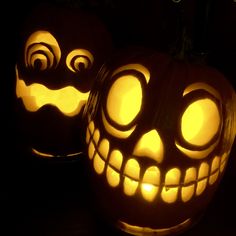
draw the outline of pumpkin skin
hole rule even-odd
[[[46,5],[42,5],[35,8],[26,18],[22,25],[21,33],[19,36],[19,49],[17,57],[16,70],[16,88],[18,123],[20,128],[20,132],[25,138],[21,144],[38,156],[43,157],[71,157],[76,156],[82,152],[82,146],[79,141],[83,132],[81,122],[82,113],[97,72],[104,61],[112,51],[112,44],[111,37],[105,26],[100,19],[91,13],[75,8],[76,9]]]
[[[223,75],[213,68],[200,65],[193,65],[186,62],[176,61],[167,55],[144,50],[127,51],[119,53],[103,66],[98,75],[95,85],[91,91],[88,102],[84,111],[84,118],[87,122],[86,138],[87,152],[87,161],[92,189],[94,190],[94,200],[100,211],[110,223],[131,234],[138,235],[166,235],[178,233],[184,231],[194,224],[205,211],[219,184],[224,172],[236,132],[235,125],[236,98],[234,90]],[[189,133],[188,130],[193,130],[194,134]],[[198,113],[202,117],[195,118]]]

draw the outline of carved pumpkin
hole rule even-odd
[[[204,212],[220,182],[224,172],[236,132],[236,97],[234,91],[223,75],[213,68],[177,61],[164,54],[148,52],[130,52],[126,51],[116,56],[103,66],[99,73],[84,111],[84,117],[87,121],[86,141],[88,156],[88,165],[90,169],[91,181],[97,203],[101,210],[110,222],[126,232],[136,235],[148,235],[152,233],[156,235],[166,235],[183,231],[192,225]]]
[[[76,156],[81,153],[82,148],[78,141],[82,132],[81,119],[83,109],[87,99],[96,74],[101,65],[112,50],[112,44],[110,35],[100,19],[90,13],[77,9],[63,8],[46,6],[36,8],[26,19],[21,30],[20,40],[22,41],[18,55],[16,67],[16,96],[17,96],[20,132],[25,135],[28,148],[35,154],[42,157],[68,157]]]

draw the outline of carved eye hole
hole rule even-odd
[[[222,109],[221,96],[214,88],[207,84],[202,82],[198,82],[188,86],[183,93],[183,97],[182,112],[180,115],[179,120],[179,135],[175,143],[176,147],[183,153],[188,157],[194,159],[202,159],[207,157],[214,149],[219,141],[222,124]]]
[[[114,82],[109,91],[107,98],[106,109],[107,107],[107,112],[111,120],[118,124],[118,125],[125,126],[131,123],[140,111],[141,110],[142,100],[143,95],[142,92],[142,87],[140,82],[135,76],[131,75],[125,75],[120,77]]]
[[[108,88],[107,96],[104,105],[102,112],[102,117],[105,128],[107,132],[116,137],[121,138],[127,138],[135,130],[136,126],[136,119],[141,111],[142,107],[143,99],[143,89],[148,82],[150,78],[150,74],[148,70],[143,66],[139,64],[130,64],[120,67],[111,75],[112,79],[112,84]]]
[[[76,49],[72,51],[67,55],[66,62],[67,67],[74,73],[79,72],[83,70],[88,69],[92,67],[94,61],[94,57],[93,56],[88,50],[82,49]]]
[[[43,71],[57,66],[61,56],[61,52],[57,41],[56,40],[49,32],[45,31],[36,31],[29,37],[26,43],[25,50],[25,63],[26,67],[29,67],[33,69],[37,69]]]
[[[205,145],[212,140],[212,139],[217,133],[219,129],[221,120],[220,115],[217,104],[209,98],[203,98],[193,102],[187,106],[185,110],[181,119],[181,128],[182,136],[184,140],[192,145],[201,146]]]

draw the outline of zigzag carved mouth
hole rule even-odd
[[[161,168],[156,165],[150,166],[144,171],[142,177],[140,174],[140,165],[137,158],[132,156],[129,158],[124,159],[122,152],[117,149],[111,149],[109,140],[100,136],[100,132],[98,128],[96,128],[92,120],[87,127],[86,138],[86,142],[88,145],[88,155],[93,165],[95,172],[100,175],[105,174],[108,184],[113,188],[123,185],[123,191],[128,196],[133,196],[141,192],[142,197],[147,201],[152,202],[157,199],[159,199],[167,203],[173,203],[179,200],[186,202],[190,200],[195,196],[199,196],[204,192],[208,185],[213,185],[217,180],[225,168],[227,161],[228,154],[226,152],[221,156],[214,156],[210,162],[203,161],[197,166],[193,166],[181,171],[178,167],[171,168],[164,173],[162,173]]]

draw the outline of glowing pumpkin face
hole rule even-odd
[[[236,105],[235,93],[224,77],[215,70],[210,68],[176,62],[167,56],[162,54],[136,53],[130,56],[127,52],[116,57],[104,66],[98,75],[96,85],[91,92],[84,114],[87,121],[86,141],[88,152],[88,162],[91,167],[93,188],[102,210],[113,223],[126,232],[137,235],[152,233],[163,235],[174,233],[184,230],[194,223],[196,219],[202,214],[212,197],[222,177],[236,132],[236,123],[235,119]]]
[[[21,37],[22,42],[16,67],[16,93],[20,106],[19,112],[21,117],[19,124],[22,128],[22,132],[26,134],[31,150],[36,154],[43,157],[64,156],[73,156],[79,154],[82,149],[78,142],[81,132],[81,118],[83,109],[87,99],[96,74],[101,65],[111,51],[111,39],[103,24],[94,16],[76,9],[55,9],[50,8],[40,8],[35,11],[27,18],[25,28]]]

